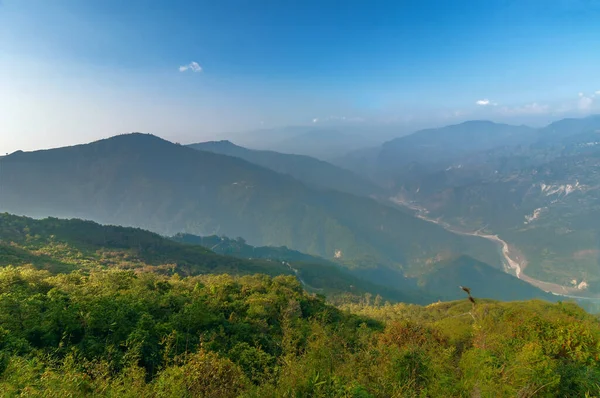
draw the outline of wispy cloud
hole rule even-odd
[[[549,113],[551,110],[550,106],[545,104],[540,104],[536,102],[532,102],[521,106],[511,107],[503,107],[499,109],[500,113],[506,115],[536,115]]]
[[[583,95],[585,96],[580,96],[579,103],[578,101],[578,106],[579,110],[584,111],[585,111],[589,110],[592,106],[594,101],[594,97],[593,95],[588,97],[588,96]]]
[[[202,72],[203,69],[202,68],[197,62],[193,61],[186,65],[184,65],[179,67],[179,71],[182,72],[186,72],[184,71],[190,70],[194,72]]]
[[[492,101],[488,99],[482,99],[477,101],[476,100],[476,104],[482,106],[494,106],[498,105],[497,103]]]
[[[326,122],[352,122],[357,123],[366,121],[365,120],[365,119],[361,117],[356,117],[336,116],[326,116],[328,117],[320,118],[314,118],[312,119],[312,123]]]

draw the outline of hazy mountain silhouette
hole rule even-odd
[[[252,245],[280,245],[344,262],[349,266],[370,267],[384,263],[417,275],[424,264],[434,263],[441,253],[450,254],[474,253],[481,259],[493,263],[498,257],[494,246],[479,239],[455,235],[406,213],[369,199],[334,191],[325,191],[313,189],[290,177],[234,157],[197,150],[174,144],[151,135],[138,133],[118,136],[89,144],[43,151],[15,153],[1,160],[0,193],[0,210],[37,217],[52,216],[85,218],[108,224],[135,226],[170,235],[180,232],[209,235],[243,236]]]
[[[188,145],[190,148],[238,157],[253,163],[293,177],[309,185],[326,189],[332,189],[353,194],[365,196],[382,193],[382,189],[367,179],[359,176],[349,171],[312,157],[301,155],[285,154],[273,151],[259,150],[251,150],[234,144],[228,141],[213,141]]]

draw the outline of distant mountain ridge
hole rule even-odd
[[[229,141],[213,141],[187,145],[191,148],[237,157],[283,174],[287,174],[307,184],[325,189],[331,189],[363,196],[370,196],[376,194],[381,194],[383,190],[365,178],[359,176],[350,171],[343,169],[321,160],[303,155],[284,154],[273,151],[259,150],[251,150],[234,144]]]
[[[475,120],[438,128],[425,129],[385,142],[380,147],[367,151],[357,151],[340,158],[336,159],[336,164],[349,169],[362,175],[366,175],[386,186],[393,184],[392,180],[398,175],[411,174],[406,172],[405,168],[413,168],[417,165],[430,164],[435,167],[470,153],[474,153],[494,148],[500,146],[511,146],[534,142],[536,129],[525,126],[516,126],[481,120]],[[431,171],[429,167],[423,171]]]
[[[400,125],[378,124],[344,121],[329,123],[324,120],[317,120],[312,125],[302,126],[290,126],[278,128],[263,129],[238,133],[219,134],[217,140],[226,139],[244,147],[252,149],[277,151],[281,153],[305,155],[328,161],[339,157],[347,153],[364,147],[377,145],[391,138],[407,133],[406,127]]]
[[[389,266],[411,275],[417,275],[446,255],[469,254],[496,267],[500,261],[495,247],[476,238],[458,236],[404,212],[369,199],[334,191],[315,190],[290,177],[234,157],[197,150],[174,144],[149,134],[126,134],[88,144],[43,151],[16,153],[1,160],[0,193],[0,210],[37,217],[49,216],[86,218],[103,223],[139,227],[167,235],[184,232],[200,235],[244,236],[253,245],[285,246],[340,262],[350,267],[368,267]]]
[[[470,122],[415,134],[401,138],[388,145],[389,158],[397,157],[397,161],[385,162],[384,145],[371,159],[371,176],[387,187],[396,200],[426,212],[428,218],[441,220],[462,230],[500,234],[520,257],[527,275],[549,282],[560,284],[570,291],[577,287],[583,289],[572,294],[598,294],[600,290],[600,242],[600,229],[596,221],[600,216],[600,114],[586,117],[563,119],[538,129],[532,129],[481,122]],[[440,149],[439,141],[442,135],[449,154],[434,156]],[[419,145],[423,151],[411,157],[401,157],[402,153],[416,152]],[[495,136],[493,140],[486,138],[481,146],[476,137]],[[364,164],[357,163],[357,168],[364,168]]]

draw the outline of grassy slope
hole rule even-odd
[[[139,229],[114,226],[104,226],[89,221],[49,218],[40,220],[4,214],[0,214],[0,265],[18,265],[29,263],[37,267],[55,272],[101,266],[112,266],[130,268],[139,268],[148,266],[157,267],[187,275],[206,273],[222,273],[227,272],[239,274],[262,273],[271,275],[291,274],[290,270],[281,264],[260,260],[246,260],[217,254],[200,246],[186,245],[175,242],[150,232]]]

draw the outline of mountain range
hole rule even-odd
[[[384,190],[367,179],[347,170],[309,156],[301,155],[285,154],[273,151],[259,150],[251,150],[226,141],[214,141],[187,145],[194,149],[222,154],[239,158],[275,171],[280,173],[289,175],[311,186],[329,190],[335,190],[362,196],[382,195]]]
[[[248,149],[226,141],[178,145],[148,134],[126,134],[88,144],[42,151],[13,153],[0,159],[0,211],[37,217],[84,218],[107,224],[138,227],[169,236],[181,233],[202,236],[241,236],[253,247],[286,247],[351,270],[353,276],[389,288],[402,286],[407,277],[424,291],[435,291],[439,297],[448,297],[437,281],[460,282],[465,273],[486,270],[482,275],[497,281],[507,276],[501,272],[508,259],[518,263],[530,282],[537,277],[537,286],[572,295],[594,294],[599,286],[600,231],[595,222],[600,214],[597,197],[600,116],[581,119],[565,119],[540,129],[481,121],[425,130],[347,156],[334,164],[303,155]],[[480,235],[499,235],[507,245],[500,256],[498,243]]]
[[[390,268],[414,277],[431,271],[440,260],[462,254],[470,255],[495,267],[501,268],[495,245],[477,238],[453,234],[438,226],[419,219],[408,212],[372,199],[336,191],[313,188],[291,177],[234,157],[196,150],[172,143],[151,135],[138,133],[118,136],[88,144],[43,151],[13,153],[0,161],[0,210],[35,217],[83,218],[103,223],[139,227],[170,236],[179,232],[203,235],[242,236],[252,245],[285,246],[341,263],[350,268]]]
[[[295,275],[308,292],[326,295],[330,302],[342,301],[346,303],[359,300],[365,295],[380,296],[384,301],[428,304],[440,299],[446,300],[463,298],[463,293],[456,287],[461,283],[476,286],[477,297],[494,299],[519,300],[537,298],[553,299],[541,291],[511,276],[466,256],[450,260],[443,264],[443,268],[419,280],[395,277],[396,283],[370,283],[361,273],[349,270],[334,262],[283,247],[256,247],[249,245],[241,238],[234,239],[216,236],[201,237],[188,234],[178,234],[169,238],[141,229],[116,226],[106,226],[84,220],[48,218],[39,220],[0,213],[0,266],[23,266],[46,270],[54,274],[76,272],[86,273],[98,269],[126,269],[138,272],[148,271],[157,274],[189,276],[208,274],[246,275],[259,273],[273,276],[282,275]]]
[[[411,132],[406,127],[399,124],[378,124],[334,118],[333,120],[315,120],[312,126],[294,126],[248,131],[241,133],[230,133],[218,135],[217,140],[230,140],[247,148],[263,150],[267,149],[287,154],[306,155],[320,159],[329,161],[340,157],[351,151],[358,150],[364,147],[377,145],[383,141]]]
[[[386,188],[395,201],[416,209],[422,217],[452,226],[455,230],[497,234],[508,243],[514,258],[520,262],[527,275],[561,286],[554,289],[575,295],[600,293],[600,137],[600,115],[577,119],[564,119],[538,129],[476,121],[420,132],[394,140],[370,151],[369,167],[365,167],[365,158],[348,156],[338,163],[371,178]]]

